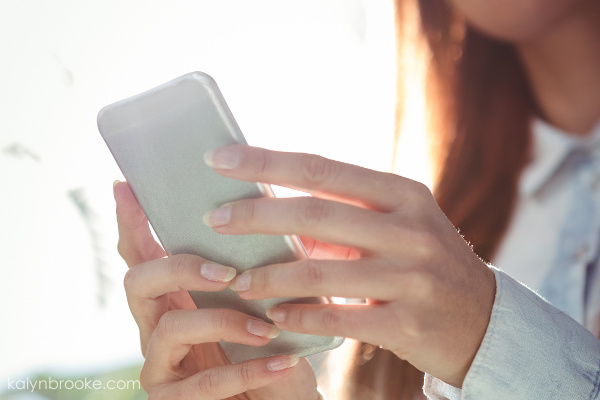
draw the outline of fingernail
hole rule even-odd
[[[250,289],[251,281],[251,277],[250,273],[246,272],[237,277],[233,284],[232,289],[238,292],[246,291]]]
[[[273,325],[259,320],[249,319],[246,325],[248,332],[254,335],[270,339],[277,337],[280,333],[280,329]]]
[[[233,169],[239,166],[240,160],[240,156],[239,151],[233,149],[227,148],[221,148],[213,150],[208,150],[204,155],[204,159],[206,164],[212,168],[221,169]]]
[[[118,184],[122,181],[118,180],[115,180],[113,183],[113,194],[114,192],[117,184]]]
[[[273,372],[280,371],[284,369],[290,368],[296,365],[299,361],[299,357],[300,356],[296,355],[280,356],[275,357],[269,361],[268,361],[267,365],[267,369]]]
[[[286,318],[287,311],[284,309],[275,307],[267,310],[266,313],[267,317],[276,322],[284,322]]]
[[[230,221],[231,217],[231,207],[225,206],[226,207],[221,207],[212,211],[208,213],[203,216],[203,221],[207,226],[214,227],[227,225]]]
[[[217,264],[206,263],[208,264],[202,264],[201,267],[200,272],[203,277],[209,280],[219,282],[229,282],[234,278],[236,274],[236,270],[233,268]]]

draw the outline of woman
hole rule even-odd
[[[225,176],[298,188],[313,194],[313,198],[244,200],[213,211],[205,222],[222,234],[268,233],[301,235],[314,260],[264,267],[234,278],[230,269],[193,256],[164,257],[162,249],[152,238],[145,218],[126,184],[114,185],[120,236],[119,251],[130,267],[125,282],[130,308],[140,328],[145,363],[140,377],[151,398],[318,399],[314,376],[306,361],[286,355],[229,366],[214,342],[224,340],[255,345],[266,343],[281,329],[318,334],[347,336],[369,344],[358,348],[355,364],[349,372],[346,398],[413,398],[419,394],[423,379],[401,359],[428,373],[424,388],[431,398],[596,398],[600,389],[600,343],[581,323],[593,330],[599,284],[596,280],[596,206],[600,201],[586,188],[596,164],[593,137],[588,137],[600,115],[600,3],[590,0],[542,2],[454,0],[448,3],[430,0],[419,3],[422,30],[429,52],[428,89],[436,119],[432,128],[440,135],[439,171],[434,198],[424,186],[402,178],[316,157],[240,147],[220,148],[205,156],[208,163]],[[230,285],[245,299],[287,296],[332,296],[370,299],[368,305],[280,306],[269,313],[276,326],[249,321],[248,316],[225,310],[195,310],[185,290],[221,290]],[[555,304],[578,321],[571,319],[501,272],[489,267],[476,254],[529,279]],[[398,22],[407,22],[413,2],[397,1]],[[473,245],[473,252],[445,215]],[[526,231],[536,220],[540,229]],[[576,255],[572,264],[564,254]]]

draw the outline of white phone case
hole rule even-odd
[[[185,253],[198,255],[215,262],[233,267],[240,273],[246,270],[275,263],[288,262],[306,257],[306,253],[297,237],[267,235],[224,235],[216,233],[202,222],[203,215],[225,203],[241,199],[273,195],[269,185],[244,182],[220,176],[204,163],[203,156],[207,150],[230,144],[247,144],[215,82],[209,75],[199,72],[193,72],[140,94],[105,107],[98,114],[98,125],[100,132],[143,209],[166,252],[170,255]],[[257,347],[225,342],[220,343],[229,360],[234,363],[250,359],[280,354],[297,354],[304,356],[338,347],[344,338],[316,336],[282,331],[280,335],[265,346]],[[198,308],[230,308],[271,322],[265,313],[267,309],[283,302],[327,303],[327,298],[281,298],[249,301],[243,300],[233,290],[227,289],[221,292],[189,292]]]

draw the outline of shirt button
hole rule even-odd
[[[586,244],[584,244],[580,246],[573,252],[573,260],[577,262],[581,262],[585,261],[588,255],[589,250],[589,246]]]

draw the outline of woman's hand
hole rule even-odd
[[[117,183],[114,188],[119,232],[119,252],[130,268],[124,280],[128,302],[132,313],[139,327],[142,349],[145,360],[140,379],[142,386],[151,399],[214,399],[259,400],[283,399],[314,400],[319,398],[313,371],[304,358],[295,368],[299,358],[293,356],[277,356],[230,365],[216,342],[222,340],[256,346],[264,345],[279,333],[279,329],[259,319],[231,310],[196,309],[187,290],[216,291],[225,290],[236,273],[232,268],[212,264],[197,256],[181,255],[165,258],[165,253],[151,235],[146,217],[126,183]]]
[[[227,146],[206,154],[205,159],[219,174],[236,179],[269,183],[310,192],[314,197],[283,199],[267,198],[237,201],[223,206],[207,215],[204,221],[217,232],[225,234],[298,234],[335,246],[341,259],[312,259],[254,269],[237,277],[231,286],[246,300],[288,296],[328,296],[369,299],[367,305],[309,305],[287,304],[271,309],[269,315],[281,329],[310,334],[350,337],[386,348],[415,366],[455,386],[460,387],[483,338],[488,324],[495,294],[495,275],[472,251],[438,207],[429,190],[422,184],[391,174],[378,172],[312,155],[276,152],[244,146]]]

